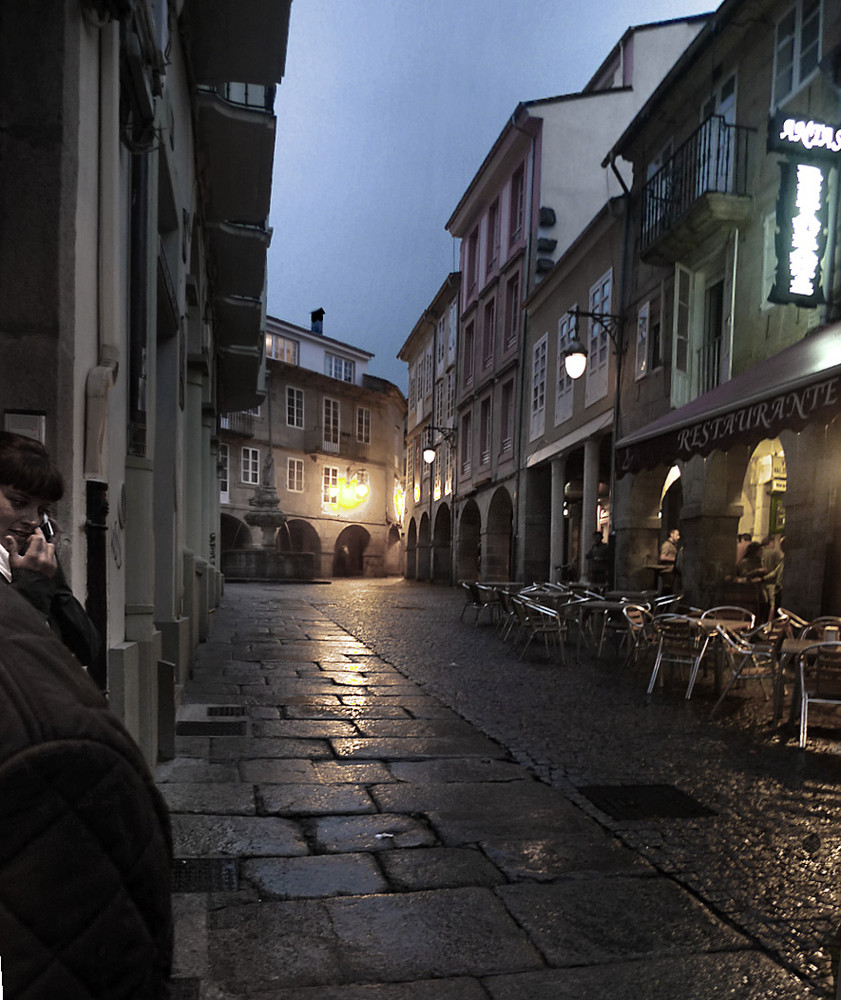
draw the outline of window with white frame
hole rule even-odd
[[[267,333],[265,338],[266,346],[266,356],[292,365],[298,365],[299,351],[299,345],[297,341],[275,334]]]
[[[500,401],[500,454],[508,454],[512,452],[513,448],[514,408],[514,380],[510,379],[501,386]]]
[[[777,23],[775,33],[774,90],[772,106],[777,107],[803,86],[817,69],[821,50],[821,0],[798,0]]]
[[[556,426],[572,417],[574,396],[573,391],[573,381],[567,373],[565,362],[565,352],[575,338],[575,319],[568,311],[559,318],[558,325],[555,390],[555,405],[554,420]],[[577,305],[572,308],[577,310]]]
[[[534,440],[544,432],[545,426],[546,371],[547,359],[547,342],[548,338],[545,333],[534,346],[532,355],[531,392],[530,419],[530,440]]]
[[[504,348],[507,349],[517,342],[519,331],[520,305],[520,276],[518,272],[509,279],[506,286],[505,317]]]
[[[649,323],[650,303],[646,302],[640,307],[637,318],[636,345],[635,379],[640,379],[648,373],[649,355]]]
[[[371,435],[371,409],[364,407],[357,407],[357,429],[356,431],[357,441],[361,443],[370,443]]]
[[[486,397],[480,402],[479,421],[479,465],[484,466],[490,464],[492,432],[492,416],[491,397]]]
[[[286,394],[287,414],[287,426],[298,428],[304,428],[304,394],[303,390],[288,385]]]
[[[478,289],[479,261],[479,231],[477,226],[471,233],[468,239],[467,248],[467,265],[468,287],[468,294],[471,298]]]
[[[340,441],[340,418],[339,401],[326,396],[323,401],[323,446],[325,451],[338,453]]]
[[[289,457],[287,460],[287,489],[292,492],[303,492],[304,488],[304,464],[303,460]]]
[[[250,447],[243,447],[241,451],[241,481],[246,484],[258,485],[260,481],[260,455],[258,449]]]
[[[525,168],[522,164],[512,176],[509,227],[509,241],[512,245],[522,237],[525,211]]]
[[[475,353],[475,327],[472,321],[467,326],[465,330],[463,356],[463,386],[468,387],[473,384],[474,375]]]
[[[671,405],[677,407],[690,401],[690,351],[693,281],[693,274],[689,269],[678,263],[675,268],[672,341]]]
[[[461,423],[461,432],[459,441],[459,445],[461,454],[461,472],[465,475],[470,474],[472,462],[472,421],[470,413],[465,413],[462,418]]]
[[[430,344],[427,349],[425,360],[424,387],[424,397],[429,397],[432,392],[434,369],[433,345]]]
[[[491,205],[488,213],[487,224],[486,274],[491,274],[497,266],[499,259],[500,231],[499,200],[497,198]]]
[[[445,366],[446,359],[447,343],[446,316],[441,316],[438,321],[436,329],[436,373],[440,373]]]
[[[230,480],[229,479],[229,446],[226,444],[219,444],[218,466],[220,489],[220,503],[229,503]]]
[[[446,401],[444,426],[449,427],[454,427],[455,389],[455,373],[451,371],[447,373],[446,386]]]
[[[333,507],[338,503],[338,487],[339,471],[338,467],[328,466],[324,466],[322,474],[322,505]]]
[[[587,367],[585,400],[588,405],[606,395],[608,390],[608,373],[610,350],[610,340],[608,329],[609,320],[602,321],[591,317],[588,322],[588,362]],[[608,270],[591,288],[589,295],[589,312],[607,317],[611,313],[612,297],[612,270]]]
[[[451,306],[449,312],[449,319],[448,362],[454,362],[456,358],[457,339],[458,329],[458,304],[454,302]]]
[[[491,367],[493,363],[494,353],[495,331],[495,300],[492,299],[485,304],[483,312],[482,355],[482,365],[483,369],[487,369]]]
[[[330,377],[346,382],[353,383],[355,366],[353,361],[337,355],[325,353],[325,374]]]

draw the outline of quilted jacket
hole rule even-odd
[[[168,814],[138,747],[106,705],[104,697],[30,604],[8,587],[0,587],[0,959],[5,996],[15,1000],[153,1000],[168,997],[172,928],[170,889],[171,847]]]

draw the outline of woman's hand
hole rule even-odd
[[[29,536],[28,542],[22,555],[19,551],[19,538],[11,533],[5,537],[4,543],[9,553],[10,566],[13,572],[20,569],[30,570],[51,579],[56,575],[58,566],[54,544],[47,542],[39,527]]]

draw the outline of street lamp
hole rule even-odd
[[[431,465],[435,460],[437,454],[433,439],[436,433],[441,434],[448,443],[453,446],[455,439],[456,432],[455,428],[444,428],[428,425],[426,429],[427,435],[427,441],[422,453],[423,459],[426,464]]]
[[[564,352],[564,364],[567,375],[574,380],[579,378],[585,371],[588,357],[587,350],[578,338],[578,321],[579,317],[589,318],[601,325],[611,340],[618,360],[619,356],[619,339],[621,335],[623,317],[619,315],[581,311],[576,308],[567,312],[573,319],[573,339]]]

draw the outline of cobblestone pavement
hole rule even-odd
[[[646,697],[647,675],[622,670],[615,655],[563,667],[548,661],[540,649],[521,663],[488,625],[474,626],[470,608],[459,623],[464,601],[458,589],[398,581],[337,581],[329,587],[300,589],[315,606],[506,748],[540,778],[559,789],[662,871],[687,887],[714,910],[815,986],[815,996],[830,995],[829,942],[841,922],[841,731],[810,726],[808,749],[799,751],[795,734],[776,733],[769,724],[770,709],[755,684],[731,692],[712,724],[707,720],[713,700],[711,685],[701,680],[691,701],[685,702],[680,684]],[[577,790],[583,786],[627,784],[674,784],[717,814],[712,818],[618,822],[598,811]]]
[[[729,996],[747,1000],[833,997],[828,943],[840,920],[838,807],[840,719],[815,717],[806,751],[797,750],[796,737],[770,727],[770,705],[751,684],[731,693],[711,724],[712,680],[703,676],[689,703],[677,678],[646,697],[646,673],[623,667],[615,650],[561,664],[537,647],[522,660],[488,623],[475,624],[460,590],[394,580],[351,580],[317,584],[230,584],[181,709],[176,759],[159,767],[157,776],[172,813],[178,859],[231,860],[239,879],[236,889],[176,894],[178,980],[173,1000],[252,997],[258,1000],[582,1000],[594,997],[700,1000]],[[667,819],[645,798],[640,818],[619,820],[593,803],[593,786],[667,786],[689,795],[703,815]],[[247,737],[184,735],[214,702],[247,715]]]

